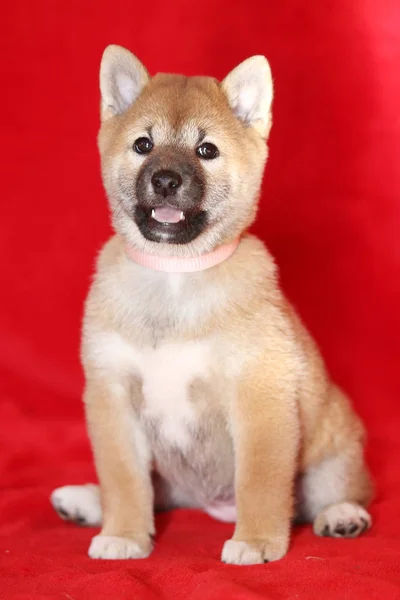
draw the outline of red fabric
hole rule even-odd
[[[400,49],[399,40],[400,6],[397,0],[318,0],[189,2],[182,0],[135,3],[125,0],[82,2],[14,0],[3,5],[1,24],[1,142],[2,196],[0,229],[1,283],[0,306],[0,463],[2,491],[0,497],[0,597],[13,600],[166,598],[215,599],[352,598],[385,599],[400,598],[400,498],[399,433],[400,175],[398,167],[400,143]],[[149,560],[125,562],[92,561],[85,555],[93,531],[64,524],[53,512],[47,499],[53,487],[94,479],[80,401],[82,378],[78,360],[80,314],[96,251],[109,232],[106,204],[100,180],[95,140],[98,123],[98,68],[102,49],[109,43],[125,44],[138,54],[151,70],[223,75],[249,55],[262,52],[270,58],[276,85],[275,117],[261,211],[256,231],[267,241],[281,268],[283,285],[320,344],[334,378],[350,393],[369,430],[368,458],[379,488],[372,509],[374,528],[361,539],[346,541],[315,538],[308,527],[296,529],[288,556],[278,563],[253,567],[230,567],[219,563],[220,548],[232,529],[198,512],[176,511],[158,518],[157,548]]]

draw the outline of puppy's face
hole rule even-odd
[[[254,219],[267,151],[265,141],[271,125],[272,82],[268,62],[262,57],[254,57],[238,66],[221,84],[212,78],[158,75],[151,79],[142,64],[129,51],[110,45],[103,55],[100,77],[102,96],[102,122],[99,139],[103,178],[110,204],[114,227],[127,243],[153,254],[196,256],[238,236]]]

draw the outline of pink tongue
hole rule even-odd
[[[171,207],[161,207],[159,208],[155,208],[152,215],[155,220],[162,223],[176,223],[180,222],[181,218],[181,210]]]

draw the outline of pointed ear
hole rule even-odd
[[[110,45],[104,51],[101,63],[100,70],[101,110],[101,116],[102,120],[106,120],[112,116],[121,114],[127,110],[135,101],[149,80],[149,74],[141,62],[130,52],[124,48],[116,45]]]
[[[263,56],[253,56],[240,64],[232,71],[231,71],[223,81],[222,86],[231,107],[236,116],[246,124],[255,128],[263,138],[267,138],[272,124],[271,113],[271,107],[273,96],[273,87],[271,71],[267,59]]]

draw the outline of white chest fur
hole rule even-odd
[[[195,423],[196,415],[189,396],[191,382],[197,378],[206,378],[209,368],[209,353],[208,344],[204,342],[189,342],[184,344],[165,344],[154,350],[148,350],[144,352],[140,367],[141,374],[143,379],[144,416],[158,419],[160,423],[160,431],[169,443],[181,447],[185,446],[190,442],[188,425]]]
[[[210,343],[206,341],[194,341],[182,343],[164,343],[155,348],[139,348],[129,343],[117,334],[99,334],[91,345],[91,354],[97,365],[109,374],[113,380],[130,373],[141,378],[143,399],[142,416],[145,420],[149,419],[156,420],[159,432],[168,444],[183,448],[190,442],[189,426],[195,423],[196,413],[190,399],[190,384],[197,378],[205,379],[210,371]]]

